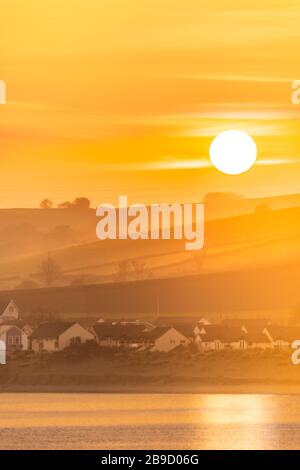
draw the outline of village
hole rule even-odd
[[[266,319],[226,319],[214,324],[203,317],[187,323],[166,317],[159,317],[156,322],[136,319],[109,320],[100,318],[89,322],[82,321],[47,321],[34,326],[26,323],[22,318],[22,313],[13,299],[0,304],[0,340],[5,346],[8,359],[15,351],[30,351],[37,354],[58,352],[74,346],[91,342],[102,348],[110,349],[128,350],[138,353],[143,351],[165,353],[169,353],[179,350],[193,350],[193,353],[204,354],[208,352],[256,350],[290,350],[292,342],[300,338],[300,326],[278,325]]]

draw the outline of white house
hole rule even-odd
[[[256,331],[254,330],[247,331],[247,333],[245,337],[248,345],[248,348],[255,349],[269,349],[273,348],[273,344],[272,341],[269,336],[267,328],[261,331],[259,330]]]
[[[6,301],[0,302],[0,323],[4,323],[7,321],[15,321],[19,320],[19,309],[13,300],[8,300],[10,301]]]
[[[155,326],[155,325],[149,321],[136,319],[137,320],[128,319],[124,319],[111,321],[101,318],[95,323],[97,324],[108,325],[106,324],[123,325],[141,325],[146,330],[150,330],[156,327]]]
[[[56,322],[50,323],[51,322],[42,324],[35,330],[31,336],[31,349],[36,352],[46,351],[51,352],[62,350],[73,344],[81,344],[94,339],[94,335],[79,324],[75,322]]]
[[[99,345],[103,347],[117,347],[136,348],[145,345],[145,338],[149,330],[154,328],[142,322],[120,322],[98,321],[93,327],[94,334]]]
[[[7,351],[22,349],[23,350],[28,350],[28,338],[22,329],[16,326],[12,325],[6,325],[0,324],[0,340],[4,342],[6,346]]]
[[[246,333],[245,333],[239,328],[230,328],[225,326],[219,325],[205,325],[201,327],[198,324],[198,330],[196,333],[195,342],[201,352],[211,351],[212,350],[216,351],[225,349],[238,350],[242,350],[247,349]]]
[[[300,339],[300,327],[270,325],[266,328],[264,332],[272,344],[272,347],[279,350],[290,349],[292,344],[294,340]]]
[[[155,351],[162,352],[169,352],[180,346],[186,346],[190,343],[191,339],[186,335],[184,333],[173,327],[158,327],[147,333],[147,340],[151,345],[150,351],[155,352]]]

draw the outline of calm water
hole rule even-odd
[[[300,448],[300,396],[276,395],[186,395],[165,394],[161,395],[93,394],[0,394],[0,449],[7,449],[285,449]]]

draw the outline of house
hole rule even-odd
[[[8,320],[4,322],[6,323],[0,323],[0,327],[3,326],[8,326],[13,327],[13,326],[21,330],[22,344],[22,349],[24,350],[28,350],[29,348],[29,339],[33,331],[31,327],[23,321],[22,320],[10,321]]]
[[[32,333],[32,328],[21,319],[20,318],[20,311],[16,303],[12,300],[7,300],[9,301],[0,302],[0,326],[13,326],[21,330],[22,330],[21,337],[22,349],[27,351],[29,344],[28,338]]]
[[[257,330],[253,328],[253,329],[247,331],[246,338],[245,336],[248,346],[248,348],[253,349],[269,349],[273,348],[273,343],[268,334],[268,330],[266,328],[263,330]]]
[[[300,339],[300,327],[271,325],[265,329],[265,333],[268,337],[271,342],[274,349],[284,350],[291,348],[291,345],[295,339],[296,340]]]
[[[146,330],[150,330],[156,327],[155,326],[155,325],[149,321],[145,320],[133,320],[123,319],[116,321],[117,320],[112,321],[114,320],[109,321],[102,318],[98,320],[97,319],[97,323],[102,324],[109,323],[125,325],[143,325],[145,329]]]
[[[0,323],[3,323],[7,321],[15,321],[19,320],[19,309],[13,300],[10,300],[6,301],[1,301],[0,304]]]
[[[267,333],[268,329],[271,325],[271,321],[267,319],[247,318],[249,319],[228,319],[223,321],[222,324],[230,328],[241,328],[242,332],[245,333],[245,338],[247,342],[248,348],[253,349],[269,349],[273,347],[273,345],[269,335]]]
[[[192,341],[188,334],[186,334],[178,328],[171,327],[165,326],[167,327],[158,327],[148,332],[145,341],[150,347],[150,352],[155,352],[155,351],[168,353],[169,352],[180,346],[186,346]]]
[[[226,326],[218,325],[206,325],[201,328],[198,327],[199,331],[196,335],[195,342],[201,352],[211,351],[212,350],[216,351],[225,349],[238,350],[242,350],[247,349],[247,345],[246,334],[239,328],[230,328]]]
[[[51,352],[62,350],[73,344],[80,344],[94,339],[94,335],[79,324],[75,322],[50,322],[41,324],[31,335],[31,349],[36,352],[46,351]]]
[[[0,324],[0,339],[5,345],[7,351],[19,350],[28,348],[28,339],[24,332],[19,328],[15,326],[9,325],[4,325]]]
[[[100,346],[105,347],[118,347],[137,348],[145,344],[145,337],[149,329],[144,323],[134,322],[115,322],[101,321],[103,322],[98,322],[93,326],[93,330],[97,341]]]
[[[179,346],[188,344],[193,336],[192,327],[188,328],[188,333],[182,331],[186,328],[182,325],[181,329],[168,326],[164,327],[153,327],[153,325],[148,325],[143,322],[97,322],[93,328],[99,345],[105,347],[123,347],[142,350],[147,349],[151,351],[169,352]]]

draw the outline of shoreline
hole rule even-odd
[[[0,386],[0,394],[11,393],[20,394],[18,393],[39,394],[105,394],[263,394],[267,395],[272,394],[281,394],[300,395],[300,382],[291,384],[274,382],[275,383],[240,383],[224,385],[212,384],[206,384],[190,386],[185,386],[181,384],[165,384],[149,386],[125,385],[120,386],[115,384],[93,386],[83,385],[72,385],[68,386],[62,385],[29,385],[9,384]]]

